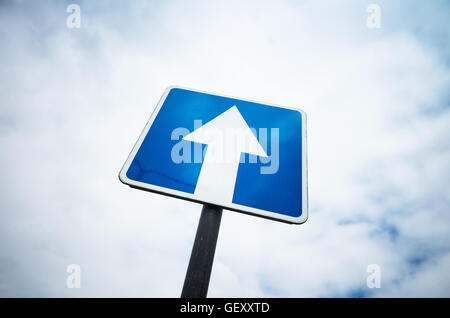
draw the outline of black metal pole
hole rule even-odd
[[[181,298],[206,298],[209,284],[216,246],[219,230],[222,214],[222,208],[214,205],[205,204],[204,203],[198,226],[185,279],[181,295]]]

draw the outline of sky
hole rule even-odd
[[[450,5],[445,1],[195,1],[0,1],[0,249],[0,297],[179,297],[202,205],[129,188],[119,181],[118,173],[166,87],[175,85],[299,108],[307,112],[309,219],[304,225],[290,225],[224,210],[208,295],[212,297],[450,297]],[[71,3],[81,6],[81,28],[68,28],[66,7]],[[69,264],[80,266],[80,288],[67,288]],[[369,28],[367,7],[374,2],[380,10],[380,28]],[[380,288],[369,288],[367,281],[371,263],[380,268]]]

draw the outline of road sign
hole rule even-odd
[[[211,204],[232,210],[290,223],[303,223],[308,218],[306,148],[306,115],[302,110],[276,105],[251,101],[177,87],[168,87],[159,102],[118,176],[122,182],[133,187],[198,202]]]

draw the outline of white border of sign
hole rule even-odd
[[[295,108],[245,99],[197,90],[174,85],[167,87],[163,95],[159,101],[150,118],[122,168],[119,174],[119,178],[121,182],[132,187],[175,197],[199,203],[207,203],[217,205],[229,210],[289,223],[296,224],[303,224],[308,218],[308,202],[307,179],[307,155],[306,132],[306,112]],[[260,209],[248,207],[233,203],[225,205],[216,203],[212,201],[200,201],[196,199],[194,194],[184,192],[141,182],[129,179],[126,174],[137,152],[154,121],[171,89],[176,88],[186,90],[229,98],[271,106],[289,109],[300,112],[302,120],[302,194],[302,214],[298,217],[293,217]]]

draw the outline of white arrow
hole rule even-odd
[[[240,158],[242,152],[264,157],[268,156],[245,121],[236,106],[234,106],[183,138],[185,140],[204,144],[208,144],[200,173],[194,193],[197,199],[202,200],[211,201],[218,204],[224,204],[231,203],[233,196]]]

